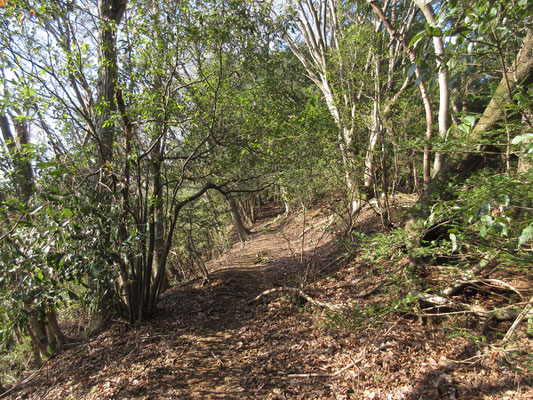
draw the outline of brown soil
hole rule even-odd
[[[334,240],[329,213],[317,210],[288,217],[280,215],[282,209],[272,206],[263,210],[262,217],[252,228],[251,239],[244,247],[237,243],[221,258],[210,263],[211,282],[203,287],[198,279],[177,285],[163,295],[155,319],[131,328],[117,321],[111,329],[90,340],[70,346],[45,364],[42,369],[10,395],[17,399],[367,399],[521,399],[533,398],[530,356],[531,341],[525,337],[515,345],[520,351],[507,353],[498,348],[488,351],[481,341],[472,337],[472,332],[479,328],[488,340],[507,330],[511,322],[482,324],[475,317],[451,316],[441,320],[422,320],[399,308],[387,307],[405,296],[400,285],[391,284],[391,277],[400,277],[404,264],[394,265],[344,261],[341,244]],[[304,292],[314,298],[344,308],[342,313],[311,305],[290,294],[274,293],[250,304],[251,299],[265,290],[281,286],[298,287],[305,282]],[[369,209],[361,215],[358,230],[368,232],[379,230],[379,218]],[[387,311],[378,316],[366,311],[377,304]]]

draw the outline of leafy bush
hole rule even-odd
[[[426,243],[425,252],[437,256],[445,256],[461,265],[479,262],[484,263],[491,261],[501,267],[510,266],[514,268],[527,270],[533,260],[531,250],[531,238],[533,234],[533,195],[530,184],[532,180],[531,172],[517,177],[512,177],[505,175],[494,175],[494,171],[484,171],[470,178],[463,187],[457,189],[458,199],[447,202],[443,201],[435,203],[426,222],[428,229],[441,232],[439,237],[432,236]]]

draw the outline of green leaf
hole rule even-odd
[[[442,31],[440,28],[427,25],[426,28],[426,33],[431,36],[442,36]]]
[[[455,234],[451,232],[449,236],[452,243],[452,251],[458,250],[457,249],[457,238]]]
[[[467,134],[471,131],[471,127],[465,124],[459,124],[457,127],[458,129]]]
[[[520,135],[513,138],[511,143],[514,144],[518,144],[531,138],[533,138],[533,133],[525,133],[527,134]]]
[[[467,116],[465,117],[464,118],[464,122],[469,124],[472,128],[474,126],[476,121],[476,117],[474,116]]]
[[[66,208],[62,210],[64,216],[68,217],[66,218],[71,218],[74,214],[70,209],[66,209]]]
[[[426,31],[422,31],[415,35],[411,40],[409,44],[409,48],[413,48],[416,47],[420,40],[426,36]]]
[[[468,35],[471,31],[472,30],[468,27],[463,25],[464,26],[460,26],[452,30],[448,35],[449,36],[461,35],[464,36]]]
[[[493,223],[493,218],[488,215],[484,215],[481,217],[481,221],[485,224],[491,226]]]
[[[408,71],[408,73],[407,73],[409,78],[415,73],[417,66],[416,62],[415,64],[414,62],[410,67]]]
[[[523,230],[518,240],[518,245],[520,246],[529,240],[533,234],[533,223]]]
[[[425,76],[425,73],[421,73],[419,77],[417,79],[415,83],[415,86],[418,86]]]
[[[37,164],[36,162],[36,167],[40,169],[46,169],[46,168],[54,166],[56,164],[53,162],[38,162]]]

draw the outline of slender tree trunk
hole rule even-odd
[[[28,200],[34,193],[34,178],[33,169],[31,163],[24,154],[25,147],[30,144],[30,133],[27,123],[17,121],[16,118],[11,118],[15,131],[15,135],[13,135],[10,126],[9,121],[6,114],[0,114],[0,128],[5,143],[10,154],[14,170],[14,183],[23,199]]]
[[[438,116],[439,130],[439,136],[444,143],[449,128],[450,114],[450,97],[448,85],[449,83],[448,68],[445,62],[445,50],[442,36],[432,36],[437,62],[438,73],[439,93],[439,112]],[[431,5],[424,0],[415,0],[415,2],[422,12],[431,27],[437,27],[434,11]],[[433,170],[433,176],[439,173],[443,166],[445,155],[440,151],[436,151]]]
[[[54,310],[50,308],[50,310],[46,312],[46,320],[54,336],[54,340],[56,341],[59,346],[63,345],[66,343],[66,339],[64,335],[61,330],[57,321],[57,316]]]
[[[34,347],[38,349],[42,357],[49,358],[51,355],[47,349],[48,344],[47,339],[46,329],[43,323],[40,321],[35,312],[32,312],[29,317],[28,324],[26,330],[29,336]]]
[[[116,42],[117,38],[117,30],[119,26],[127,4],[127,0],[99,0],[98,7],[98,14],[100,22],[98,33],[98,71],[97,94],[95,105],[97,111],[95,119],[95,128],[96,132],[100,167],[103,170],[111,168],[113,159],[113,145],[115,137],[114,126],[108,122],[116,109],[115,96],[118,75]],[[112,308],[113,296],[110,290],[105,290],[98,294],[98,306],[91,316],[90,331],[93,335],[102,330],[109,319],[110,312]],[[113,181],[108,174],[104,174],[102,184],[106,187],[114,189]],[[101,194],[100,200],[104,203],[111,201],[105,194]],[[100,290],[94,286],[93,290]]]
[[[117,50],[116,46],[117,34],[117,30],[119,26],[127,4],[127,0],[99,0],[99,5],[98,9],[100,21],[100,25],[98,33],[98,52],[99,74],[97,88],[97,98],[96,105],[98,112],[96,118],[96,126],[99,143],[98,142],[102,167],[112,161],[114,134],[114,127],[107,122],[116,109],[115,104],[115,91],[117,84],[118,69],[117,64]]]
[[[48,352],[46,344],[45,344],[39,340],[39,339],[33,330],[29,325],[26,329],[26,330],[28,334],[34,347],[38,349],[40,353],[40,357],[43,357],[48,358],[52,355]]]
[[[379,115],[380,99],[380,82],[379,78],[380,74],[380,61],[377,55],[375,57],[374,80],[375,84],[374,89],[374,93],[373,106],[370,125],[370,133],[369,142],[365,159],[364,180],[364,194],[369,197],[372,197],[372,193],[374,188],[375,172],[375,150],[380,137],[382,127]]]
[[[415,68],[415,76],[420,80],[419,85],[419,89],[424,106],[426,123],[426,141],[424,147],[423,165],[424,181],[424,186],[428,186],[431,180],[430,149],[429,143],[433,136],[432,130],[433,118],[433,111],[427,88],[424,82],[420,77],[421,73],[418,64]],[[369,1],[369,3],[384,24],[389,34],[402,44],[402,46],[409,57],[411,63],[416,64],[416,55],[412,48],[410,48],[405,35],[395,29],[390,22],[376,1]]]
[[[519,156],[517,168],[517,173],[527,173],[532,166],[532,154],[520,154]],[[523,112],[522,119],[522,134],[530,133],[533,132],[533,114],[529,108]],[[532,137],[522,142],[521,148],[523,152],[528,144],[533,142]]]
[[[153,231],[154,239],[152,278],[155,279],[157,272],[160,268],[164,268],[161,263],[165,249],[165,221],[163,197],[163,188],[161,182],[162,157],[164,150],[162,140],[159,139],[154,152],[153,159],[151,162],[151,179],[153,183],[153,192],[152,196],[153,210]],[[162,293],[169,289],[168,276],[165,269],[162,274],[160,292]]]
[[[322,92],[327,106],[338,128],[338,136],[339,150],[343,164],[346,190],[350,203],[351,213],[356,212],[360,202],[354,200],[358,196],[356,183],[351,175],[350,154],[353,144],[353,121],[356,105],[350,100],[350,96],[344,96],[339,94],[330,82],[329,76],[331,71],[328,70],[327,59],[331,50],[339,51],[337,11],[335,2],[330,0],[322,0],[315,2],[296,0],[286,0],[287,4],[297,10],[299,17],[297,21],[299,29],[304,39],[308,54],[302,51],[300,47],[293,41],[290,35],[286,35],[287,43],[293,53],[301,62],[309,77]],[[342,116],[339,104],[351,110],[351,116],[346,118]]]
[[[490,131],[496,123],[502,119],[505,107],[510,101],[508,92],[514,90],[519,83],[526,86],[533,82],[533,30],[530,29],[516,58],[514,80],[508,80],[503,76],[484,112],[475,126],[471,133],[471,139],[475,141],[481,139],[483,134]],[[407,221],[406,230],[417,230],[420,221],[425,218],[430,206],[437,195],[443,199],[449,199],[451,195],[447,184],[452,178],[457,182],[461,182],[484,165],[484,158],[477,152],[464,153],[458,152],[449,156],[444,166],[434,178],[430,185],[418,201],[419,204],[425,205],[424,212]]]
[[[236,203],[234,198],[228,196],[228,203],[232,217],[233,223],[240,241],[243,245],[248,239],[249,231],[245,227],[242,221],[242,219]]]

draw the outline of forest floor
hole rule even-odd
[[[280,207],[270,206],[263,209],[245,246],[235,243],[227,254],[209,263],[211,282],[204,286],[199,279],[175,285],[163,295],[154,319],[132,327],[116,321],[110,329],[93,338],[69,345],[9,394],[13,399],[367,399],[533,399],[531,367],[531,341],[525,334],[516,345],[522,350],[508,353],[487,345],[508,329],[512,321],[498,323],[461,315],[432,320],[419,318],[403,309],[401,300],[406,295],[400,282],[406,262],[377,264],[342,257],[346,248],[331,229],[331,213],[321,208],[285,217]],[[381,230],[380,218],[368,208],[360,217],[354,230],[368,234]],[[277,287],[301,287],[308,296],[340,309],[315,305],[288,291],[271,293],[251,302],[260,292]]]

